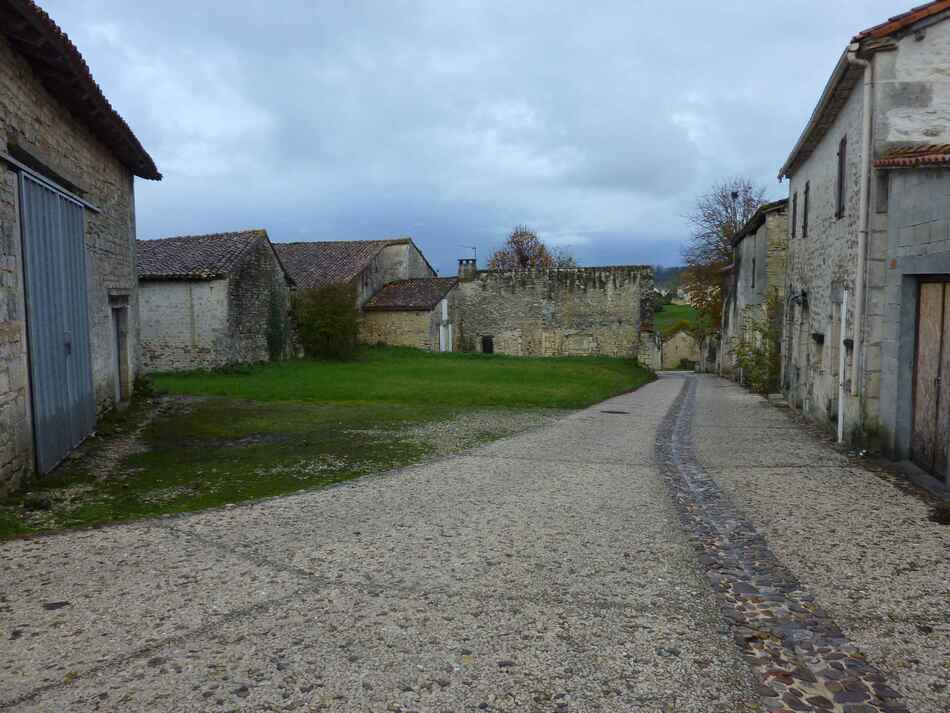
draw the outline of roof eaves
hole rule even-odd
[[[31,0],[0,0],[0,33],[7,37],[14,49],[24,56],[48,90],[70,110],[79,117],[134,175],[151,180],[161,180],[162,176],[152,159],[124,120],[111,105],[94,79],[80,52],[69,38],[44,10]],[[22,22],[16,23],[13,18],[19,18]]]

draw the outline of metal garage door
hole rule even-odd
[[[37,467],[40,473],[47,473],[53,468],[94,429],[96,413],[92,373],[84,239],[84,208],[77,202],[22,173],[21,178],[21,213],[34,433]]]
[[[950,282],[922,282],[920,286],[918,317],[917,350],[915,368],[914,417],[912,440],[912,454],[915,462],[941,479],[947,480],[950,442]]]

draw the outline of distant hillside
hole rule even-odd
[[[681,274],[685,267],[671,267],[655,266],[655,288],[663,290],[675,289],[679,287]]]

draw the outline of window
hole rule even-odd
[[[798,194],[796,191],[793,196],[792,203],[791,228],[791,237],[795,239],[797,232],[798,201]]]
[[[806,182],[803,195],[802,238],[807,238],[808,232],[809,202],[810,182]]]
[[[843,136],[839,144],[838,158],[836,205],[835,217],[839,219],[844,216],[845,212],[846,186],[847,174],[846,176],[847,152],[847,136]]]

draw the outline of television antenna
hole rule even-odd
[[[458,246],[467,249],[472,250],[473,254],[473,257],[477,264],[477,246],[467,245],[460,245]]]

